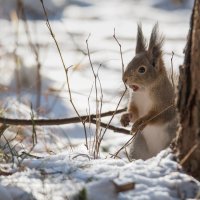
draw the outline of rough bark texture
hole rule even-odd
[[[190,27],[187,44],[185,50],[185,58],[183,66],[180,68],[179,91],[179,95],[177,104],[180,117],[180,125],[181,127],[178,132],[176,141],[176,145],[175,149],[179,159],[185,170],[199,180],[200,180],[200,0],[195,0],[194,6],[191,19]]]

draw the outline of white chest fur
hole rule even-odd
[[[159,125],[158,124],[154,125],[147,125],[143,130],[141,134],[143,134],[144,137],[149,150],[149,153],[153,155],[157,154],[159,152],[165,148],[168,144],[170,140],[169,135],[167,132],[167,129],[168,123]]]
[[[148,113],[148,112],[150,109],[152,105],[151,98],[150,100],[149,92],[147,90],[143,89],[140,90],[136,92],[132,92],[131,90],[131,101],[134,102],[134,103],[138,109],[139,115],[139,117],[141,117]]]

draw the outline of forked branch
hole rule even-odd
[[[32,126],[34,120],[34,125],[37,126],[44,126],[63,125],[75,123],[80,123],[83,121],[86,123],[91,123],[96,124],[96,114],[91,114],[93,115],[86,115],[78,117],[67,118],[57,119],[15,119],[0,117],[0,123],[4,124],[5,125],[14,125],[19,126],[17,125],[28,126]],[[130,134],[130,131],[127,130],[122,128],[116,127],[112,125],[101,122],[100,125],[101,127],[109,129],[114,131],[115,132],[123,133],[126,134]],[[114,111],[110,111],[102,113],[101,116],[102,117],[112,116],[114,114],[112,113],[118,114],[123,112],[127,109],[125,108]],[[81,121],[80,119],[81,117]]]

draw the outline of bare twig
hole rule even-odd
[[[35,126],[34,117],[34,113],[31,105],[31,114],[32,128],[32,136],[33,148],[37,143],[37,135]]]
[[[114,112],[110,119],[108,123],[108,125],[105,129],[100,139],[100,144],[101,142],[102,141],[105,134],[107,130],[107,129],[114,117],[122,100],[127,90],[127,88],[125,84],[124,82],[124,85],[125,89],[121,97],[120,98],[115,110],[116,112]],[[113,36],[120,48],[120,52],[122,67],[122,73],[124,73],[124,65],[122,51],[121,45],[117,39],[115,35],[115,28],[114,30],[114,34]]]
[[[199,145],[200,144],[195,144],[183,158],[180,162],[180,165],[183,165],[189,158],[195,150],[196,150]]]
[[[0,139],[1,137],[5,131],[9,126],[8,126],[4,124],[2,125],[0,125]]]
[[[3,137],[6,142],[6,144],[11,154],[12,158],[12,163],[14,163],[14,157],[17,156],[18,156],[18,154],[15,150],[15,149],[11,147],[10,143],[6,137],[3,135],[5,134],[2,135]]]
[[[95,97],[96,103],[96,127],[94,143],[94,155],[95,159],[97,156],[98,158],[100,145],[100,140],[102,131],[103,130],[99,128],[104,126],[102,126],[102,124],[106,125],[103,123],[101,123],[101,116],[103,104],[103,93],[101,81],[98,74],[100,67],[101,69],[101,63],[99,66],[95,74],[95,72],[91,58],[89,46],[89,41],[90,35],[89,35],[86,41],[87,48],[87,52],[90,64],[91,69],[94,77]],[[98,93],[98,88],[97,83],[99,84],[100,90],[100,98],[99,100]],[[105,127],[106,129],[106,126],[103,127]]]
[[[57,103],[59,99],[60,96],[59,96],[61,92],[62,91],[63,91],[64,86],[65,88],[65,84],[66,83],[62,84],[61,88],[57,90],[58,92],[55,96],[54,100],[53,101],[49,107],[47,109],[45,113],[47,114],[51,112]],[[48,92],[45,94],[49,95]],[[49,89],[50,91],[50,88]]]
[[[165,112],[169,109],[175,107],[174,103],[173,105],[172,103],[171,105],[160,111],[160,112],[153,116],[149,119],[147,120],[143,123],[137,128],[136,132],[139,131],[143,130],[144,128],[148,123],[149,122],[151,121],[160,115]]]
[[[93,83],[89,93],[88,98],[88,111],[86,110],[87,113],[89,118],[89,126],[88,124],[89,130],[90,141],[89,143],[91,146],[92,141],[91,143],[92,137],[91,138],[92,134],[91,123],[90,113],[91,115],[90,110],[90,99],[93,88]],[[92,146],[93,147],[88,149],[92,149],[92,153],[93,152],[94,144],[93,142]]]
[[[126,143],[115,153],[115,157],[113,158],[117,157],[117,156],[119,153],[121,151],[125,148],[131,143],[134,138],[135,140],[135,138],[137,134],[142,134],[138,131],[143,131],[141,130],[145,127],[145,126],[142,125],[144,124],[141,124],[141,127],[143,127],[143,128],[142,128],[138,127],[138,128],[135,132],[132,138],[127,141],[127,143]],[[151,118],[145,122],[146,124],[160,115],[165,112],[169,109],[175,106],[176,105],[171,105],[166,108],[162,110],[162,111],[155,115]],[[129,157],[128,158],[129,160]]]
[[[99,117],[99,111],[98,107],[99,108],[98,104],[99,100],[98,102],[98,96],[97,81],[97,76],[94,70],[94,69],[91,58],[90,53],[89,46],[88,42],[90,37],[90,33],[87,39],[86,38],[87,52],[90,64],[91,69],[94,77],[94,84],[95,90],[96,106],[96,125],[95,138],[94,143],[95,141],[95,149],[96,151],[98,142],[99,124],[101,119]],[[96,153],[99,154],[95,151],[94,150],[94,158],[98,157],[97,156]]]
[[[77,110],[75,105],[74,105],[71,93],[71,90],[69,80],[68,71],[70,67],[66,68],[65,68],[67,84],[68,89],[70,98],[70,102],[72,105],[75,111],[78,116],[79,119],[83,126],[85,135],[86,144],[87,150],[88,148],[88,144],[87,135],[85,123],[85,120],[83,120],[78,112],[78,110]]]
[[[18,3],[21,10],[21,14],[22,16],[24,21],[25,31],[28,39],[29,45],[33,52],[35,56],[37,70],[36,83],[37,92],[36,99],[36,111],[37,109],[37,112],[40,107],[41,97],[42,87],[41,72],[41,66],[39,50],[39,45],[34,44],[32,40],[30,32],[29,27],[27,20],[26,14],[24,9],[24,5],[22,0],[18,0]]]
[[[124,75],[124,69],[125,71],[124,67],[123,56],[122,57],[123,53],[122,55],[122,49],[121,45],[116,37],[115,31],[115,27],[114,30],[114,32],[113,37],[119,46],[120,50],[121,61],[122,67],[122,72]]]
[[[123,149],[125,149],[125,153],[127,158],[130,163],[131,161],[131,160],[126,147]]]
[[[73,43],[75,47],[75,50],[78,52],[80,52],[85,56],[83,57],[87,56],[87,52],[86,52],[82,49],[81,48],[80,46],[79,48],[79,44],[77,44],[75,36],[73,35],[74,34],[68,31],[67,32],[68,36],[69,34],[70,39]]]
[[[86,146],[88,150],[87,134],[86,130],[85,123],[82,119],[76,108],[75,104],[73,102],[71,92],[70,86],[69,82],[68,71],[70,67],[67,68],[64,61],[61,51],[55,36],[52,30],[48,17],[44,4],[43,0],[40,0],[41,2],[44,13],[46,20],[46,24],[55,43],[61,60],[63,67],[65,71],[67,84],[70,98],[70,102],[76,113],[84,128],[85,137],[86,141]]]
[[[174,79],[174,75],[173,62],[174,53],[172,50],[171,64],[171,78],[173,89],[175,88]]]
[[[138,133],[137,131],[123,146],[115,153],[112,157],[116,158],[121,151],[125,148],[130,145],[135,138]]]
[[[123,128],[119,128],[112,125],[101,122],[99,124],[101,127],[109,129],[115,131],[113,132],[117,132],[130,135],[130,131],[128,130]],[[95,119],[91,119],[91,123],[94,123],[95,125],[96,121]]]
[[[15,24],[16,29],[15,30],[15,47],[13,53],[14,53],[15,65],[16,65],[15,68],[16,87],[16,91],[18,100],[20,103],[20,93],[21,89],[19,70],[19,61],[20,59],[18,55],[17,56],[17,51],[19,39],[19,18],[21,17],[21,13],[20,0],[17,0],[17,12],[13,12],[11,16],[12,20]]]
[[[75,156],[71,158],[74,159],[80,157],[80,156],[88,158],[89,162],[91,159],[89,156],[90,155],[84,154],[78,154]]]
[[[97,71],[97,75],[96,73],[97,77],[99,83],[101,95],[100,99],[99,112],[99,119],[101,120],[102,111],[103,103],[103,91],[101,81],[98,73],[101,66],[101,65],[100,63],[98,70]],[[99,132],[98,140],[97,147],[97,153],[101,152],[100,151],[100,146],[101,142],[100,144],[101,141],[100,140],[102,136],[102,128],[101,128]],[[99,125],[102,127],[101,124]]]

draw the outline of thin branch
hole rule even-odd
[[[96,105],[96,125],[95,138],[94,143],[95,141],[95,149],[97,149],[98,139],[99,125],[101,118],[100,120],[98,106],[99,105],[98,100],[98,95],[97,80],[97,75],[95,73],[91,58],[90,53],[89,46],[88,42],[90,37],[90,33],[87,39],[86,38],[87,52],[90,64],[91,69],[94,77],[95,95]],[[97,154],[96,156],[96,151],[94,151],[94,156],[96,159]],[[98,155],[98,152],[97,153]]]
[[[122,49],[121,45],[116,37],[115,31],[115,27],[114,30],[114,32],[113,37],[119,46],[120,50],[120,53],[122,65],[122,71],[124,75],[124,72],[125,68],[124,70],[124,65],[122,53]]]
[[[195,144],[183,158],[180,162],[180,165],[182,165],[187,161],[194,151],[198,148],[199,144]]]
[[[37,143],[37,135],[35,126],[34,117],[34,113],[31,105],[31,113],[29,114],[31,114],[32,128],[32,136],[33,148]]]
[[[131,161],[131,159],[128,152],[126,147],[123,149],[125,149],[125,153],[127,158],[129,161],[130,163]],[[132,142],[132,141],[131,140],[131,142]]]
[[[137,134],[142,134],[138,132],[142,130],[142,128],[138,127],[138,128],[135,132],[133,136],[132,135],[131,139],[128,140],[115,154],[114,158],[116,158],[118,156],[119,152],[120,152],[129,145],[132,141],[133,140],[134,140]],[[146,121],[146,123],[149,122],[157,117],[161,114],[165,112],[169,109],[175,106],[173,104],[167,107],[157,114],[153,116],[153,117]],[[143,124],[140,126],[144,128]]]
[[[62,62],[62,64],[65,70],[67,68],[64,61],[60,48],[53,32],[48,18],[48,15],[45,8],[43,0],[40,0],[40,2],[41,2],[45,17],[46,21],[46,24],[54,41],[56,45],[58,52]]]
[[[101,95],[100,99],[99,114],[99,119],[101,123],[101,118],[103,103],[103,90],[101,82],[99,75],[99,73],[98,73],[101,66],[101,65],[100,63],[98,70],[97,68],[97,73],[96,73],[100,88]],[[103,129],[101,128],[99,132],[97,147],[97,155],[100,151],[100,143],[101,145],[100,141],[101,142],[100,138],[102,137],[102,133]]]
[[[158,113],[148,120],[146,121],[149,122],[151,121],[160,115],[165,112],[169,109],[175,107],[175,106],[176,105],[172,104],[170,105],[164,109],[162,110]]]
[[[130,131],[126,129],[122,128],[119,128],[112,125],[101,122],[99,124],[101,127],[109,129],[115,131],[113,132],[117,132],[130,135]],[[95,124],[96,122],[96,120],[95,119],[91,119],[91,123]]]
[[[35,56],[37,70],[36,81],[37,79],[36,84],[37,91],[36,100],[36,107],[37,113],[40,107],[41,99],[42,87],[41,70],[41,66],[40,58],[39,45],[33,43],[31,36],[30,29],[28,24],[27,17],[25,11],[24,4],[22,0],[18,0],[19,6],[21,10],[21,14],[23,18],[25,30],[29,44],[29,45]]]
[[[142,131],[144,129],[148,122],[152,121],[154,119],[159,116],[163,113],[167,111],[169,109],[175,107],[174,103],[173,105],[172,103],[171,105],[160,111],[160,112],[153,116],[149,119],[144,122],[139,126],[135,132]]]
[[[125,89],[120,99],[119,100],[118,104],[117,104],[115,112],[113,114],[110,119],[108,123],[108,125],[105,129],[103,133],[101,138],[100,139],[100,144],[101,142],[102,141],[105,134],[107,130],[107,129],[114,117],[117,112],[119,106],[127,90],[127,85],[126,87],[125,82],[124,84]],[[118,44],[120,48],[120,52],[122,67],[122,73],[124,73],[124,65],[122,51],[121,45],[115,35],[115,28],[114,30],[114,34],[113,36],[114,38]]]
[[[120,148],[114,155],[113,157],[115,158],[119,156],[118,155],[124,148],[126,152],[126,147],[132,143],[132,142],[135,138],[137,134],[142,134],[138,132],[142,130],[142,128],[138,127],[138,128],[135,132],[133,136]],[[153,117],[146,121],[146,123],[149,122],[154,119],[161,114],[174,106],[175,105],[171,105],[166,108],[162,110],[162,111],[155,115]],[[128,160],[130,161],[130,159],[128,156]],[[144,124],[141,125],[144,129],[143,125]],[[126,153],[127,155],[127,152]]]
[[[171,78],[173,89],[175,88],[174,79],[174,74],[173,61],[174,53],[172,50],[171,64]]]
[[[85,122],[81,117],[77,109],[76,108],[75,104],[73,102],[71,91],[69,80],[68,71],[70,67],[66,68],[65,67],[65,71],[67,83],[68,90],[70,98],[70,102],[74,109],[79,119],[83,126],[84,130],[85,137],[86,143],[87,150],[89,148],[88,145],[87,133],[86,129]]]
[[[74,109],[74,110],[76,113],[84,128],[85,137],[86,141],[86,147],[88,150],[87,134],[86,130],[85,123],[82,119],[76,108],[75,104],[73,102],[71,92],[70,86],[69,82],[68,71],[70,67],[67,68],[64,61],[61,51],[55,36],[52,30],[51,26],[49,22],[48,16],[45,8],[43,0],[40,0],[41,2],[44,13],[46,20],[46,24],[55,43],[61,60],[62,62],[63,67],[65,71],[67,84],[70,98],[70,102]]]
[[[90,140],[89,144],[91,145],[91,134],[92,136],[91,124],[90,113],[91,115],[90,110],[90,99],[93,88],[93,83],[92,86],[90,90],[90,92],[88,96],[88,113],[86,109],[86,111],[88,115],[89,119],[89,126],[88,124],[89,132]],[[94,144],[93,142],[92,149],[93,149]],[[90,147],[89,149],[91,149]]]
[[[130,145],[135,138],[138,133],[138,131],[124,144],[112,157],[116,158],[117,156],[118,158],[118,154],[125,148]]]
[[[20,0],[17,0],[17,10],[12,16],[12,20],[15,24],[16,27],[15,32],[15,46],[14,50],[13,54],[14,52],[15,66],[16,64],[15,69],[16,85],[16,91],[18,100],[20,103],[20,98],[21,86],[20,81],[19,66],[20,68],[19,63],[19,56],[17,55],[17,51],[19,43],[19,19],[21,16],[21,11],[22,13],[20,6]]]

